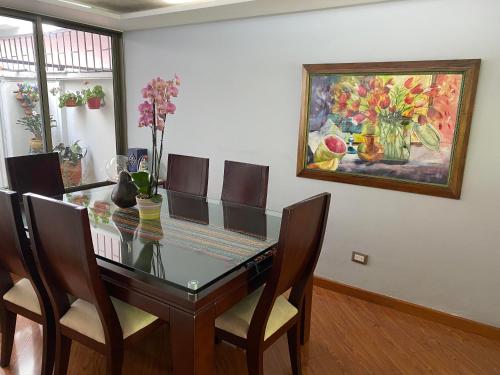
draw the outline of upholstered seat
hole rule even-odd
[[[105,338],[102,326],[97,310],[94,305],[82,299],[78,299],[72,303],[70,308],[60,320],[61,325],[74,330],[96,341],[105,344]],[[146,327],[158,319],[157,317],[142,310],[117,299],[111,297],[112,303],[116,311],[123,333],[123,338],[125,339],[130,336]]]
[[[31,283],[27,278],[23,278],[16,283],[8,292],[4,294],[3,299],[13,304],[24,308],[41,316],[41,310],[38,298],[34,289]]]
[[[216,319],[216,326],[217,328],[243,338],[247,338],[247,333],[255,310],[264,288],[263,286],[245,298],[222,315]],[[264,341],[268,338],[297,314],[298,312],[297,308],[290,303],[282,294],[276,299],[267,323]]]

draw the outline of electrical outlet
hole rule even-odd
[[[368,261],[368,256],[369,255],[354,251],[352,253],[351,261],[365,265],[366,265]]]

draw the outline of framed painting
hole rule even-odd
[[[452,60],[448,61],[432,61],[303,65],[302,105],[298,152],[297,176],[459,199],[460,195],[473,107],[481,60]]]

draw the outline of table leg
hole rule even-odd
[[[301,335],[300,339],[302,345],[306,344],[309,340],[310,336],[311,318],[312,305],[313,283],[312,276],[308,281],[305,290],[301,321]]]
[[[210,375],[215,374],[215,311],[214,307],[210,307],[194,315],[178,309],[172,308],[170,312],[170,342],[172,355],[173,375]]]

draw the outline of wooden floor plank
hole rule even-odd
[[[500,374],[500,342],[465,332],[368,302],[320,288],[314,287],[311,340],[303,349],[303,369],[305,375],[368,374],[391,374],[485,375]],[[153,375],[169,373],[171,366],[168,343],[168,329],[162,329],[125,353],[124,375]],[[0,369],[0,374],[13,375],[33,375],[39,373],[39,360],[41,353],[41,327],[23,318],[18,318],[14,348],[10,368]],[[90,374],[95,375],[104,373],[104,360],[102,356],[78,344],[72,346],[69,374],[76,375]],[[225,375],[246,374],[244,351],[223,343],[216,346],[216,362],[217,374]],[[291,375],[286,339],[282,338],[265,353],[265,373],[271,375]]]

